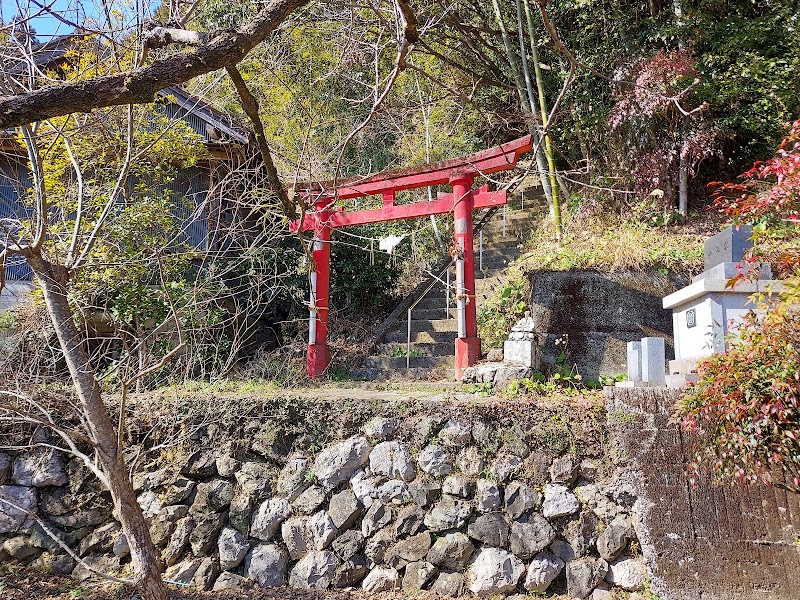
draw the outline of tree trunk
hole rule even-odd
[[[524,4],[534,67],[545,148],[548,167],[549,182],[551,189],[551,216],[555,226],[557,239],[560,243],[562,236],[562,225],[561,208],[558,193],[559,186],[550,136],[547,130],[549,120],[547,106],[544,91],[544,87],[538,55],[538,48],[529,4],[526,0]],[[517,10],[518,26],[520,30],[519,37],[523,60],[523,65],[528,93],[533,103],[533,92],[531,88],[530,74],[526,55],[524,38],[522,34],[523,27],[521,1],[517,0],[516,6]]]
[[[681,149],[679,164],[679,174],[678,211],[684,220],[686,219],[688,212],[688,190],[689,170],[687,150]]]
[[[114,507],[129,545],[134,569],[134,581],[144,600],[168,600],[168,594],[160,574],[160,562],[149,533],[149,528],[136,498],[122,453],[118,451],[116,432],[110,415],[103,401],[99,385],[90,364],[88,355],[82,344],[66,295],[67,271],[63,266],[50,263],[37,254],[30,254],[26,257],[41,286],[47,310],[53,324],[91,434],[96,443],[96,449],[102,471],[106,476]]]
[[[650,14],[652,18],[656,18],[661,10],[661,5],[659,0],[649,0]]]

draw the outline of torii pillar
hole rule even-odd
[[[331,253],[330,242],[331,238],[330,215],[330,199],[325,199],[314,205],[317,210],[317,220],[315,221],[312,258],[313,262],[310,274],[310,304],[309,327],[309,342],[307,354],[307,371],[311,377],[320,377],[328,366],[330,359],[330,352],[327,341],[330,291],[330,257]]]
[[[455,341],[455,374],[457,379],[461,378],[465,369],[479,361],[481,354],[481,341],[477,334],[475,282],[475,266],[473,244],[473,223],[472,214],[474,206],[472,186],[475,176],[457,176],[450,179],[453,191],[454,231],[456,278],[456,310],[458,330],[458,336]]]

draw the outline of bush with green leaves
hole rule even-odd
[[[517,273],[491,298],[479,309],[477,316],[478,336],[483,340],[483,344],[487,348],[502,346],[512,327],[524,314],[527,309],[530,292],[530,281],[520,273]]]

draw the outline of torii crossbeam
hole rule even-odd
[[[385,172],[363,178],[353,178],[339,182],[336,186],[314,183],[299,192],[314,211],[305,215],[302,225],[303,231],[314,231],[313,268],[311,275],[311,301],[307,363],[309,378],[321,377],[329,364],[330,356],[327,339],[330,280],[330,243],[332,230],[341,227],[407,219],[454,212],[454,247],[456,251],[456,291],[458,335],[455,341],[455,376],[460,378],[465,368],[476,363],[481,356],[481,343],[477,335],[472,210],[505,205],[507,201],[505,190],[489,191],[488,186],[471,190],[476,175],[489,174],[513,168],[521,155],[532,148],[532,140],[530,135],[472,155],[392,172]],[[395,192],[443,184],[452,185],[452,193],[439,193],[436,200],[399,205],[395,204]],[[336,201],[380,194],[383,202],[383,208],[349,212],[335,205]],[[290,223],[290,230],[296,232],[300,227],[300,220]]]

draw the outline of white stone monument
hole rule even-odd
[[[504,362],[521,364],[534,370],[538,370],[541,362],[541,351],[539,343],[539,335],[536,331],[536,326],[530,312],[526,312],[524,317],[513,326],[508,338],[504,343]]]
[[[692,278],[692,284],[662,299],[664,308],[672,310],[675,345],[675,360],[670,361],[669,375],[683,375],[683,381],[676,377],[670,378],[670,385],[680,386],[696,369],[697,361],[701,358],[726,351],[727,336],[738,328],[745,315],[756,308],[749,299],[756,292],[778,292],[781,284],[771,279],[770,264],[742,262],[751,246],[752,226],[742,226],[737,229],[728,228],[705,242],[705,271]],[[739,275],[743,275],[732,286],[728,283]]]
[[[627,381],[615,383],[617,387],[666,387],[665,354],[665,342],[663,338],[655,337],[646,337],[639,341],[627,342]]]

